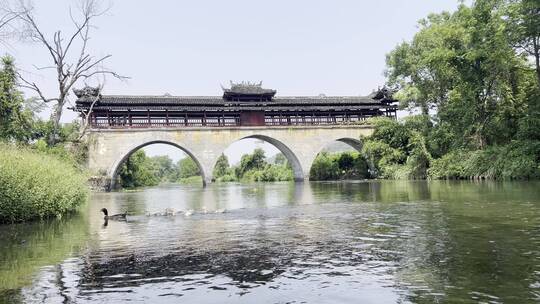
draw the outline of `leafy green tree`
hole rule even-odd
[[[17,79],[13,57],[6,56],[1,59],[2,63],[2,68],[0,71],[0,137],[9,141],[13,140],[18,141],[26,142],[34,137],[33,130],[33,113],[24,107],[24,99],[22,93],[17,88]]]
[[[178,171],[176,166],[173,161],[170,157],[166,155],[156,156],[150,158],[154,174],[160,181],[165,182],[175,182],[178,178]]]
[[[321,152],[316,158],[310,170],[310,180],[336,180],[359,179],[369,178],[370,176],[367,163],[364,157],[359,152],[344,152],[331,154],[327,152]]]
[[[540,1],[536,0],[511,0],[506,8],[507,32],[509,35],[511,43],[519,53],[525,56],[530,56],[533,58],[537,79],[537,84],[540,89]]]
[[[453,13],[432,14],[420,22],[420,29],[411,42],[404,42],[388,55],[387,61],[389,82],[400,89],[397,96],[403,100],[404,106],[421,108],[423,114],[427,115],[430,108],[437,109],[436,119],[438,123],[448,125],[453,133],[451,137],[454,147],[484,148],[489,145],[506,143],[514,135],[512,130],[517,130],[517,122],[524,109],[523,96],[527,95],[527,88],[524,84],[528,82],[531,75],[527,71],[528,64],[525,58],[516,55],[506,32],[507,24],[503,10],[504,2],[499,0],[478,0],[469,7],[463,4]]]
[[[240,165],[236,169],[236,176],[240,178],[247,172],[251,170],[259,170],[264,168],[266,164],[264,149],[256,148],[252,154],[246,154],[241,157]]]
[[[216,180],[228,174],[230,165],[227,156],[222,153],[217,160],[216,163],[213,174],[213,178]]]
[[[154,186],[159,183],[159,179],[155,176],[151,160],[148,158],[143,150],[139,150],[134,153],[128,157],[128,158],[122,165],[119,172],[120,184],[123,188],[132,188],[146,186]]]
[[[182,178],[186,178],[199,175],[201,174],[199,167],[191,157],[186,157],[180,160],[179,160],[177,165],[179,170],[179,177]]]
[[[406,151],[409,143],[410,131],[402,124],[395,120],[387,118],[376,118],[371,120],[371,123],[374,125],[375,129],[374,133],[370,137],[371,139],[386,142],[390,147],[404,151]]]

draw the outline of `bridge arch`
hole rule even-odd
[[[110,190],[114,190],[116,186],[116,182],[121,165],[134,153],[144,147],[154,144],[165,144],[173,146],[181,150],[194,160],[197,165],[201,173],[202,181],[204,187],[206,184],[206,173],[203,167],[197,158],[190,150],[179,144],[172,141],[166,140],[151,140],[143,143],[139,143],[132,146],[126,152],[121,154],[118,159],[114,162],[108,173],[110,180],[110,184],[109,186]]]
[[[344,137],[346,138],[339,138],[334,140],[340,142],[347,144],[359,152],[361,152],[363,145],[362,141],[358,139],[352,138],[348,138]]]
[[[338,142],[344,143],[358,152],[361,153],[363,147],[363,143],[361,139],[357,138],[349,137],[339,137],[322,142],[318,147],[316,153],[312,154],[313,155],[310,159],[309,163],[309,167],[306,167],[306,171],[309,177],[311,172],[311,168],[315,161],[318,155],[322,152],[324,148],[331,144],[331,143]],[[369,171],[373,172],[374,168],[371,163],[367,162],[368,168]]]
[[[289,146],[281,140],[267,135],[259,134],[252,134],[250,135],[244,136],[230,142],[227,147],[231,145],[236,142],[246,139],[258,139],[266,142],[272,145],[279,150],[283,154],[290,164],[293,171],[294,181],[299,182],[304,181],[305,174],[303,168],[299,159],[297,156]],[[213,170],[217,158],[212,167]]]

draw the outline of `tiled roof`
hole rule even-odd
[[[385,103],[380,100],[375,100],[369,97],[353,96],[334,96],[330,97],[308,96],[294,96],[288,97],[286,96],[276,97],[269,101],[257,101],[237,102],[224,100],[221,96],[138,96],[116,95],[103,95],[100,100],[96,105],[100,107],[107,106],[111,106],[116,107],[125,105],[130,107],[138,105],[147,107],[166,106],[184,106],[195,105],[207,107],[208,106],[216,106],[220,107],[229,106],[239,106],[243,108],[253,106],[263,106],[267,107],[278,106],[311,105],[330,105],[334,106],[339,105],[380,105]],[[92,99],[83,97],[77,100],[77,104],[84,105],[92,102]]]

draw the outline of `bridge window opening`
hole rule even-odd
[[[288,149],[284,148],[280,149],[273,144],[262,138],[246,138],[235,142],[226,149],[222,153],[217,160],[213,172],[212,179],[216,182],[266,182],[293,181],[297,179],[299,174],[298,169],[299,167],[298,162]]]
[[[363,180],[371,177],[369,166],[364,156],[360,153],[361,147],[361,142],[353,139],[341,139],[327,144],[317,155],[311,167],[309,175],[311,181],[326,181],[349,180]]]
[[[116,189],[124,188],[129,189],[143,187],[148,187],[162,185],[187,184],[202,184],[203,180],[200,168],[196,161],[181,149],[173,145],[160,143],[156,143],[145,146],[134,151],[127,156],[118,167],[116,171],[114,184]]]

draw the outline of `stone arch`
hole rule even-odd
[[[342,142],[349,145],[350,146],[359,152],[361,152],[363,145],[363,144],[359,139],[349,138],[340,138],[335,140],[335,141]]]
[[[323,149],[325,147],[329,144],[333,142],[340,142],[344,143],[348,145],[354,149],[359,152],[361,152],[363,146],[363,142],[359,139],[348,137],[340,137],[342,138],[337,138],[326,142],[321,145],[318,150],[310,160],[309,167],[310,168],[306,168],[308,176],[309,176],[311,170],[311,166],[312,166],[317,156]],[[369,162],[367,162],[370,171],[374,170],[374,169],[373,165]]]
[[[271,144],[277,148],[285,156],[292,168],[295,182],[299,182],[304,181],[304,173],[301,163],[296,155],[286,144],[279,140],[275,138],[269,136],[258,134],[251,135],[245,136],[231,142],[227,147],[231,144],[238,141],[245,139],[257,139],[262,140]],[[212,171],[215,166],[215,161],[212,167]]]
[[[189,150],[183,146],[174,142],[166,140],[152,140],[146,142],[137,144],[131,147],[127,151],[127,153],[123,153],[113,164],[109,170],[108,175],[110,179],[110,184],[109,186],[110,190],[114,190],[116,186],[116,180],[121,164],[125,162],[131,155],[140,149],[146,146],[154,144],[166,144],[171,145],[178,148],[184,152],[190,157],[192,158],[199,168],[202,178],[203,186],[206,186],[206,173],[203,167],[195,155]]]
[[[360,153],[362,152],[363,144],[363,142],[361,140],[352,138],[341,138],[336,140],[347,144],[352,147]],[[374,164],[369,161],[367,161],[367,163],[370,173],[372,173],[376,171]],[[363,155],[364,157],[366,156],[364,155]]]

